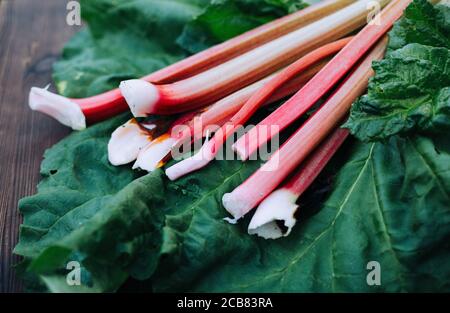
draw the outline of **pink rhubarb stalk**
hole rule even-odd
[[[273,192],[265,199],[260,204],[250,222],[248,229],[249,234],[255,234],[266,239],[275,239],[288,236],[296,223],[295,214],[299,207],[296,203],[300,196],[308,189],[325,167],[347,138],[349,133],[347,130],[338,128],[330,137],[325,140],[301,166],[295,175],[282,187]]]
[[[380,24],[373,23],[368,25],[356,35],[350,43],[294,96],[236,142],[233,148],[243,160],[248,159],[250,155],[254,154],[260,147],[296,120],[308,110],[338,82],[374,44],[380,38],[388,31],[396,20],[401,17],[404,10],[412,0],[395,0],[388,5],[380,14],[379,18]],[[264,132],[271,125],[279,126],[273,132]]]
[[[199,169],[205,166],[215,157],[219,150],[227,139],[231,135],[240,127],[245,124],[248,120],[276,91],[281,86],[320,60],[336,53],[350,41],[351,37],[333,42],[315,50],[289,66],[278,74],[253,95],[235,115],[222,127],[220,131],[217,131],[213,138],[206,143],[197,154],[174,165],[165,171],[170,180],[174,180],[191,172]]]
[[[369,7],[373,0],[360,0],[334,13],[245,53],[237,57],[192,77],[171,84],[155,85],[142,80],[131,80],[122,82],[120,88],[134,116],[139,117],[146,116],[150,114],[170,114],[183,112],[207,105],[252,83],[270,74],[291,63],[308,52],[324,44],[337,39],[355,30],[365,24]],[[376,0],[382,5],[390,0]]]
[[[231,59],[239,55],[286,34],[302,26],[313,22],[342,8],[356,0],[327,0],[314,5],[264,25],[227,41],[183,60],[142,78],[143,80],[157,84],[169,83],[192,76]],[[29,99],[30,107],[34,110],[40,111],[56,119],[63,124],[76,130],[85,129],[86,122],[91,123],[103,120],[127,110],[128,106],[119,89],[115,89],[92,97],[77,99],[68,98],[51,93],[45,88],[35,88],[31,89]]]
[[[230,193],[224,195],[222,201],[226,210],[237,220],[259,204],[263,200],[304,161],[313,150],[317,147],[348,113],[352,103],[366,90],[369,78],[373,75],[372,60],[378,60],[382,58],[387,44],[387,38],[383,38],[356,69],[319,110],[277,151],[271,157],[264,165],[244,182]]]

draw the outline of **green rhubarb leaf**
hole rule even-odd
[[[163,212],[157,209],[152,210],[149,205],[159,208],[164,193],[160,172],[140,178],[127,167],[112,167],[107,160],[106,147],[111,131],[129,116],[122,116],[70,136],[46,152],[41,172],[44,178],[38,186],[38,194],[21,200],[19,204],[20,211],[24,216],[24,222],[20,230],[20,240],[15,249],[15,253],[24,256],[28,265],[28,271],[43,279],[51,291],[68,291],[56,289],[57,281],[65,282],[66,264],[71,261],[76,261],[83,265],[82,286],[72,286],[61,284],[74,291],[114,291],[129,277],[148,278],[155,268],[157,257],[152,255],[158,252],[161,244]]]
[[[375,62],[373,67],[377,75],[370,81],[368,94],[362,97],[353,105],[350,118],[346,125],[360,140],[375,140],[384,139],[397,134],[408,134],[414,132],[424,132],[431,133],[445,132],[450,129],[450,50],[445,48],[437,48],[416,44],[410,44],[391,53],[389,57],[379,62]]]
[[[403,18],[397,23],[389,34],[390,38],[389,49],[385,59],[374,63],[375,76],[369,83],[368,93],[354,103],[349,119],[345,125],[359,139],[365,141],[384,140],[396,134],[406,135],[414,133],[419,133],[431,135],[448,131],[450,127],[450,25],[448,21],[450,14],[450,7],[445,5],[433,6],[425,0],[415,0],[407,9]]]
[[[450,49],[450,8],[447,3],[434,6],[426,0],[414,0],[405,11],[403,16],[394,26],[392,30],[389,34],[390,38],[389,51],[394,51],[411,43],[418,43],[424,45],[436,47],[445,47]]]

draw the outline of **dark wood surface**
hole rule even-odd
[[[64,44],[79,27],[66,25],[66,0],[0,0],[0,161],[0,292],[17,292],[22,290],[22,284],[11,267],[20,260],[11,253],[18,239],[19,226],[22,221],[17,208],[18,200],[25,196],[32,195],[40,178],[39,169],[43,152],[69,133],[68,129],[42,114],[32,112],[28,107],[27,100],[29,89],[33,86],[44,86],[51,82],[51,64],[57,59]]]

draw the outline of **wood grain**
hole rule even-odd
[[[0,0],[0,163],[0,292],[17,292],[22,290],[22,284],[16,276],[13,267],[20,259],[12,254],[12,250],[17,242],[21,220],[17,207],[18,200],[23,197],[34,194],[40,177],[39,169],[44,151],[69,133],[68,129],[42,114],[32,112],[28,107],[27,100],[29,89],[33,86],[44,86],[51,82],[51,66],[58,57],[64,44],[79,28],[66,25],[66,0],[57,0],[38,1],[33,0]]]

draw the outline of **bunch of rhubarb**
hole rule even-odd
[[[204,167],[216,158],[226,142],[264,106],[288,98],[284,103],[233,144],[232,148],[244,162],[257,154],[258,150],[314,108],[318,108],[283,145],[273,153],[268,161],[241,185],[223,197],[223,205],[233,218],[228,220],[234,223],[254,208],[258,207],[249,226],[249,232],[269,239],[288,235],[295,223],[296,201],[317,177],[348,136],[347,131],[338,129],[348,114],[352,103],[366,90],[369,79],[373,74],[371,61],[383,59],[388,40],[385,35],[403,12],[411,0],[327,0],[258,28],[140,79],[123,81],[118,89],[86,99],[70,99],[51,93],[46,89],[32,88],[30,95],[30,106],[51,116],[74,129],[84,129],[87,123],[97,122],[129,109],[134,117],[114,131],[108,146],[108,155],[111,163],[118,166],[134,162],[133,168],[152,171],[165,165],[171,158],[178,159],[176,154],[188,152],[193,146],[197,153],[167,168],[165,172],[171,181]]]
[[[190,77],[215,67],[225,62],[304,26],[312,23],[346,6],[356,0],[326,0],[317,4],[243,34],[230,40],[199,53],[179,62],[143,77],[142,80],[156,84],[171,83]],[[77,130],[85,129],[87,123],[99,122],[129,109],[121,92],[118,88],[102,94],[82,99],[71,99],[49,92],[48,87],[44,88],[33,87],[30,93],[29,104],[31,108],[51,116],[63,124]],[[349,33],[358,27],[347,25]],[[342,33],[344,29],[335,31]],[[354,23],[361,24],[361,20]]]

